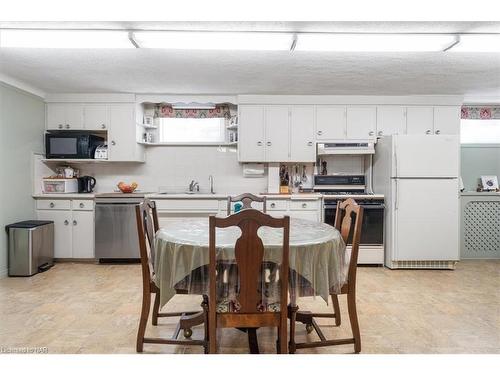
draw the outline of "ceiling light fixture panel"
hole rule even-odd
[[[307,33],[299,35],[295,51],[325,51],[348,52],[413,52],[442,51],[447,47],[453,43],[456,37],[450,34],[345,34],[318,33]]]
[[[118,48],[134,48],[128,38],[128,32],[125,31],[105,30],[14,30],[4,29],[0,31],[0,48],[41,48],[74,49],[88,48],[89,49],[100,49],[105,48],[109,49]]]
[[[245,32],[213,32],[185,31],[136,31],[134,34],[134,39],[141,48],[153,48],[195,50],[276,50],[289,51],[293,41],[293,34],[285,33]]]
[[[469,34],[467,35],[460,35],[460,41],[456,45],[449,49],[450,52],[481,52],[500,53],[500,35],[496,34]]]

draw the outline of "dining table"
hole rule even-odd
[[[325,223],[291,217],[290,222],[289,255],[289,285],[290,305],[295,306],[297,297],[308,296],[320,296],[328,305],[328,298],[331,292],[339,292],[347,279],[348,266],[346,254],[346,246],[338,230],[332,226]],[[162,225],[155,235],[155,243],[153,256],[154,274],[154,281],[160,290],[160,306],[162,307],[175,296],[180,285],[189,294],[208,295],[208,271],[209,257],[209,217],[169,218],[162,220]],[[216,228],[216,262],[232,263],[235,259],[235,243],[242,233],[238,227]],[[261,238],[264,248],[264,262],[273,263],[280,263],[283,240],[283,230],[279,228],[261,227],[257,234]]]
[[[311,295],[320,296],[327,302],[330,291],[339,292],[347,277],[348,265],[346,261],[346,246],[338,230],[325,223],[291,217],[290,221],[289,258],[289,266],[296,279],[290,281],[290,294],[292,298]],[[194,271],[209,264],[209,227],[208,218],[173,218],[165,220],[155,236],[155,251],[153,255],[154,273],[154,281],[160,290],[160,306],[163,307],[176,293],[176,285],[187,278]],[[241,232],[237,226],[224,229],[216,229],[216,261],[234,261],[235,257],[234,250],[235,244]],[[279,262],[283,240],[283,232],[280,228],[261,227],[258,232],[264,246],[264,261]],[[204,279],[204,285],[197,285],[197,294],[208,293],[208,280]],[[187,285],[187,290],[194,289]]]

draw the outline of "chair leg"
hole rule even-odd
[[[152,325],[157,326],[158,322],[158,316],[160,308],[160,293],[158,290],[156,293],[155,291],[155,296],[153,308],[152,319]]]
[[[331,294],[332,303],[335,316],[335,326],[340,326],[341,322],[341,316],[339,303],[337,294]]]
[[[203,301],[201,305],[203,309],[204,315],[204,354],[209,354],[209,328],[208,307],[208,296],[204,295],[203,297]]]
[[[289,349],[289,353],[293,355],[296,351],[295,338],[295,336],[296,314],[298,310],[298,306],[293,306],[289,305],[289,309],[290,327],[290,334]]]
[[[356,308],[356,301],[354,293],[348,293],[347,296],[348,310],[350,322],[354,340],[354,349],[355,353],[359,353],[361,350],[361,340],[358,320]]]
[[[137,336],[136,349],[137,352],[143,352],[143,348],[145,332],[146,327],[150,309],[151,301],[151,295],[150,291],[143,291],[142,307]]]

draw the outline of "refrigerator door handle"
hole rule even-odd
[[[395,181],[395,210],[399,209],[398,208],[398,181],[397,179],[393,180]]]

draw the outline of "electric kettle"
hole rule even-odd
[[[78,178],[78,193],[91,193],[96,184],[96,180],[94,177],[90,176],[83,176]]]

